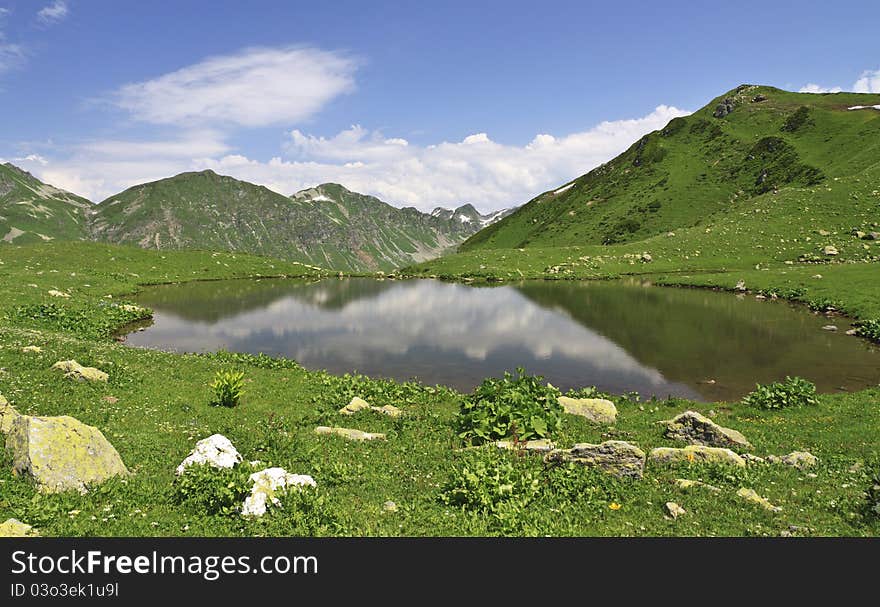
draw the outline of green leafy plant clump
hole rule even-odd
[[[188,466],[182,474],[176,478],[173,490],[174,502],[190,507],[194,512],[225,516],[238,513],[244,500],[250,493],[252,483],[248,480],[253,470],[250,465],[244,464],[229,468],[219,468],[205,464]]]
[[[462,403],[458,420],[459,437],[472,444],[481,444],[488,441],[512,437],[521,440],[545,438],[560,428],[563,409],[558,402],[560,391],[551,385],[543,382],[543,377],[526,375],[524,368],[518,368],[516,377],[506,372],[503,378],[487,378]]]
[[[216,374],[215,381],[211,383],[211,387],[214,391],[214,397],[211,405],[232,408],[240,405],[240,400],[244,393],[244,372],[222,371]]]
[[[856,334],[862,337],[878,342],[880,342],[880,319],[873,319],[858,322],[856,326]]]
[[[753,392],[743,398],[743,404],[760,407],[766,409],[779,409],[796,407],[813,406],[819,404],[815,384],[799,377],[787,377],[783,382],[776,382],[766,385],[758,384]]]
[[[444,487],[440,497],[441,502],[447,505],[483,513],[493,513],[505,502],[517,502],[523,506],[539,492],[539,481],[536,476],[518,466],[508,457],[503,454],[485,450],[480,450],[466,455],[463,462],[454,470],[450,479]]]

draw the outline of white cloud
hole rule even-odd
[[[50,25],[64,20],[69,15],[69,9],[65,0],[55,0],[51,3],[38,11],[37,16],[39,22],[45,25]]]
[[[305,47],[285,47],[281,48],[250,48],[235,54],[214,57],[151,80],[124,85],[112,97],[112,103],[130,112],[135,119],[151,123],[189,126],[203,124],[256,127],[277,124],[294,124],[310,117],[339,95],[353,91],[355,87],[353,75],[358,64],[355,60],[340,53]]]
[[[469,201],[483,211],[520,204],[540,193],[557,187],[621,153],[643,134],[664,127],[671,118],[688,114],[676,108],[662,105],[643,118],[604,122],[591,129],[559,137],[541,133],[526,145],[508,145],[495,142],[485,133],[470,135],[459,142],[445,142],[421,147],[399,138],[386,138],[380,133],[356,125],[329,138],[308,135],[296,130],[290,132],[285,150],[288,156],[259,161],[231,151],[220,133],[213,131],[192,131],[169,141],[131,142],[117,140],[88,142],[77,146],[66,160],[53,160],[48,166],[27,164],[37,175],[49,182],[98,201],[132,185],[190,170],[211,169],[288,194],[325,182],[338,182],[353,190],[374,195],[395,205],[412,205],[427,211],[439,205],[455,206]]]
[[[853,87],[853,92],[864,93],[880,93],[880,69],[876,70],[869,70],[862,73],[862,74]]]
[[[274,158],[268,162],[261,162],[238,155],[206,160],[208,167],[288,193],[326,181],[339,182],[354,190],[372,194],[396,205],[411,205],[427,211],[438,205],[450,206],[471,202],[484,211],[523,203],[538,194],[571,180],[619,154],[645,133],[661,128],[671,119],[689,113],[673,107],[659,105],[653,112],[639,119],[604,122],[589,130],[560,137],[540,133],[524,146],[506,145],[493,141],[485,132],[469,135],[459,142],[444,142],[429,146],[402,145],[356,125],[330,138],[316,137],[294,130],[286,147],[289,158]]]
[[[839,86],[827,87],[812,83],[806,85],[799,90],[799,92],[808,93],[834,93],[841,92],[845,90],[858,93],[880,93],[880,69],[876,70],[867,70],[862,73],[857,81],[848,89],[844,89]]]
[[[810,83],[799,89],[799,92],[804,93],[813,93],[817,94],[828,93],[836,93],[842,91],[841,87],[824,87],[820,85],[812,83]]]

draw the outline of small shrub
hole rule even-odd
[[[812,299],[807,302],[808,307],[813,311],[820,312],[825,312],[839,310],[843,307],[839,302],[826,298],[821,298],[819,299]]]
[[[220,406],[232,408],[238,406],[241,398],[244,393],[243,385],[244,381],[244,372],[223,371],[216,374],[214,382],[210,385],[214,392],[214,398],[211,404],[215,406]]]
[[[560,428],[562,409],[557,400],[561,393],[558,389],[543,382],[543,377],[525,375],[524,369],[518,367],[516,378],[507,372],[502,379],[488,377],[462,403],[458,419],[459,437],[473,444],[480,444],[489,441],[512,437],[522,440],[544,438]]]
[[[814,124],[810,116],[809,108],[805,106],[801,106],[787,118],[781,128],[782,131],[790,132],[794,133],[803,127]]]
[[[818,404],[815,385],[804,379],[797,377],[786,377],[784,382],[776,382],[766,385],[757,384],[756,389],[742,400],[744,404],[760,407],[766,409],[778,409],[814,405]]]
[[[244,499],[250,494],[251,486],[249,477],[253,470],[248,464],[241,464],[231,468],[218,468],[205,464],[188,466],[183,474],[176,478],[174,486],[174,502],[189,506],[196,512],[212,515],[231,515],[239,512]]]
[[[861,321],[856,324],[856,334],[862,337],[875,341],[880,342],[880,319],[875,319],[871,320]]]

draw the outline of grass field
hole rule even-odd
[[[464,395],[445,388],[330,375],[304,369],[292,361],[233,354],[183,355],[133,349],[112,341],[116,328],[143,315],[117,306],[141,284],[243,277],[321,275],[309,267],[248,256],[205,252],[163,253],[85,243],[53,244],[0,248],[0,392],[23,414],[72,416],[103,431],[133,474],[95,487],[88,493],[40,494],[30,480],[12,475],[8,459],[0,467],[0,521],[12,516],[36,527],[44,535],[740,535],[878,535],[880,520],[871,512],[867,495],[878,471],[877,436],[880,431],[880,389],[820,397],[818,405],[776,411],[732,403],[700,404],[677,400],[655,401],[614,395],[620,413],[615,426],[595,426],[567,414],[553,440],[560,446],[613,439],[630,441],[645,449],[672,445],[656,423],[688,409],[715,413],[714,422],[743,431],[759,457],[806,449],[821,459],[809,472],[769,462],[742,468],[689,464],[669,469],[648,465],[643,479],[626,481],[576,465],[548,466],[536,455],[487,448],[463,449],[454,423]],[[315,477],[318,490],[294,496],[261,519],[251,520],[234,513],[207,514],[202,502],[180,498],[173,471],[198,440],[218,432],[228,437],[247,460],[258,460]],[[778,260],[767,270],[746,269],[722,273],[674,273],[658,253],[650,263],[623,258],[628,249],[619,249],[618,260],[588,271],[578,266],[572,277],[613,276],[627,271],[652,272],[657,281],[731,288],[741,279],[752,290],[802,286],[804,298],[829,298],[861,318],[879,316],[875,265],[867,263],[786,265]],[[246,392],[238,408],[212,407],[210,383],[221,369],[244,372]],[[71,358],[109,373],[108,383],[74,383],[49,368],[57,361]],[[529,262],[515,264],[525,275],[560,277],[543,271],[578,250],[522,252]],[[314,434],[317,425],[345,426],[387,434],[389,440],[358,443]],[[350,419],[337,413],[355,395],[375,406],[394,404],[405,412],[398,420],[363,411]],[[782,509],[775,513],[741,500],[735,491],[749,487]],[[700,487],[685,490],[673,485],[676,478],[700,479],[721,489],[716,493]],[[673,521],[664,507],[671,500],[688,512]],[[513,265],[500,258],[516,251],[496,254],[497,271],[510,272]],[[462,507],[443,497],[463,492],[470,498]],[[22,352],[25,346],[38,346],[43,352]],[[70,297],[49,295],[51,289]]]

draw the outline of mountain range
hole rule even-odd
[[[22,243],[42,239],[84,239],[158,249],[179,249],[190,248],[237,251],[302,262],[330,269],[346,271],[389,271],[401,266],[435,258],[449,251],[483,227],[503,217],[508,211],[482,215],[470,204],[452,210],[437,208],[430,215],[411,207],[397,208],[374,197],[352,192],[341,185],[328,183],[287,196],[263,187],[208,171],[184,173],[170,178],[135,186],[96,204],[43,183],[10,164],[0,166],[0,233],[6,242]]]
[[[52,239],[86,239],[160,249],[191,248],[242,251],[347,271],[386,271],[443,257],[424,272],[442,273],[475,265],[469,255],[500,251],[499,264],[507,263],[504,250],[547,250],[546,260],[571,262],[567,247],[622,245],[646,246],[672,257],[734,259],[747,252],[764,251],[764,258],[790,261],[841,254],[840,259],[861,259],[875,250],[862,239],[878,240],[880,223],[880,95],[859,93],[797,94],[772,87],[743,84],[719,96],[691,115],[673,119],[664,128],[644,135],[620,155],[585,174],[540,195],[520,207],[483,216],[469,203],[454,209],[437,208],[426,214],[414,208],[398,208],[330,182],[286,197],[269,189],[208,171],[187,173],[130,188],[94,206],[84,199],[45,184],[9,164],[0,166],[0,240],[17,243]]]

